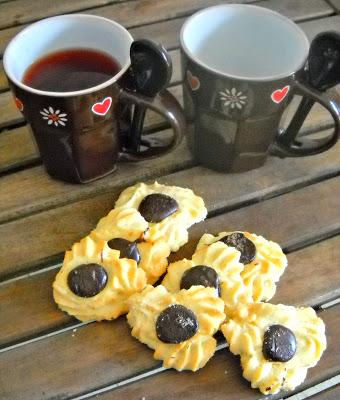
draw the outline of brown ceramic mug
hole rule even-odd
[[[309,42],[303,31],[289,19],[271,10],[252,5],[230,4],[223,4],[199,11],[187,20],[181,30],[181,54],[182,58],[184,107],[188,125],[188,139],[191,150],[201,164],[219,171],[238,172],[254,169],[263,165],[270,153],[281,157],[314,155],[329,149],[337,142],[340,130],[340,107],[335,100],[306,83],[304,71],[309,50]],[[295,139],[299,129],[296,122],[302,119],[299,111],[286,130],[280,129],[280,122],[284,111],[295,94],[319,103],[330,113],[334,121],[334,128],[331,134],[325,138],[311,139],[307,137]]]
[[[118,160],[126,159],[135,161],[164,153],[175,147],[180,142],[184,129],[184,120],[180,106],[174,97],[166,90],[152,98],[141,95],[132,83],[130,50],[133,39],[127,30],[116,22],[97,16],[74,14],[58,16],[42,20],[29,26],[14,37],[6,49],[3,62],[5,71],[15,98],[16,105],[30,124],[44,164],[48,173],[55,178],[70,182],[85,183],[109,174],[114,170]],[[102,84],[87,89],[70,92],[52,92],[34,89],[22,82],[26,69],[34,62],[47,54],[62,50],[74,48],[83,48],[99,50],[113,57],[121,67],[117,74]],[[142,138],[132,138],[131,120],[132,105],[149,108],[165,117],[173,129],[173,136],[170,143],[154,145]],[[144,150],[139,151],[141,142]]]

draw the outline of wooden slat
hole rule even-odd
[[[107,6],[84,11],[87,14],[97,15],[113,19],[128,28],[159,21],[164,21],[168,19],[188,15],[199,9],[204,7],[221,3],[221,0],[162,0],[156,7],[155,2],[147,0],[130,0],[124,4],[114,4]],[[9,29],[3,29],[0,33],[0,53],[1,55],[10,39],[27,25],[13,27],[13,22],[12,24],[5,22],[6,26],[11,26]],[[34,14],[30,15],[22,15],[20,20],[22,24],[25,18],[34,18]],[[242,0],[238,2],[254,2],[254,0]],[[232,0],[228,0],[226,2],[232,2]],[[54,3],[58,5],[59,1]],[[315,0],[320,2],[323,0]],[[45,0],[38,0],[42,2]]]
[[[58,310],[52,299],[51,292],[51,286],[57,270],[47,272],[18,280],[11,283],[0,285],[0,302],[1,306],[0,317],[0,347],[26,339],[52,330],[67,324],[75,323],[75,319]],[[291,304],[317,305],[332,300],[340,295],[340,277],[337,266],[340,255],[340,236],[333,238],[295,252],[288,255],[289,267],[279,283],[280,290],[275,298],[275,302],[282,301]],[[186,246],[176,258],[185,257],[190,258],[196,242],[191,239],[191,245]],[[196,234],[202,235],[205,230],[205,224],[199,224]],[[308,275],[308,284],[300,285]]]
[[[220,400],[224,399],[233,400],[252,400],[265,399],[269,397],[261,395],[259,391],[251,389],[249,383],[243,379],[238,357],[234,357],[225,349],[218,352],[205,368],[195,373],[180,373],[170,370],[150,378],[142,380],[122,388],[97,397],[99,400],[118,399],[130,400],[145,397],[145,399],[161,400],[166,392],[168,400],[183,399],[189,400],[193,399],[197,400],[206,399],[208,394],[210,400]],[[340,342],[338,338],[340,331],[340,307],[326,310],[321,315],[327,327],[328,348],[317,366],[309,370],[306,381],[297,388],[301,390],[333,375],[339,371],[340,357]],[[275,395],[271,395],[269,399],[279,399],[288,393],[279,393]]]
[[[138,164],[121,164],[116,174],[116,182],[110,188],[108,180],[102,179],[100,186],[95,186],[95,193],[111,190],[111,192],[71,204],[5,224],[0,225],[0,231],[2,254],[0,261],[0,274],[8,274],[24,270],[63,251],[82,236],[92,229],[97,220],[108,211],[113,204],[114,197],[118,195],[121,189],[133,181],[141,179],[145,180],[157,173],[161,176],[168,168],[178,168],[178,163],[190,163],[192,159],[186,159],[187,150],[182,147],[183,151],[176,151],[177,166],[174,166],[172,154],[152,161],[145,161]],[[307,158],[284,160],[272,158],[262,167],[244,174],[228,174],[218,173],[201,167],[164,177],[159,181],[182,186],[189,186],[203,196],[211,212],[223,208],[232,208],[241,203],[256,201],[291,189],[338,173],[339,169],[339,154],[340,148],[338,144],[337,146],[324,154]],[[57,190],[54,184],[49,196],[43,198],[44,207],[54,207],[55,203],[68,202],[72,200],[65,190],[67,186],[60,182]],[[30,245],[21,247],[19,253],[14,245],[19,241]],[[27,181],[23,183],[28,193],[32,181],[28,175]],[[48,187],[48,176],[44,173],[41,177],[43,185]],[[24,193],[27,203],[34,207],[34,204],[27,193]],[[6,184],[1,196],[5,200],[6,189],[11,189]],[[86,185],[88,191],[92,185]],[[39,208],[30,211],[38,212]],[[94,195],[93,191],[86,194]]]
[[[8,131],[0,133],[0,172],[2,172],[15,167],[19,165],[21,166],[26,164],[31,163],[40,158],[36,147],[34,144],[33,139],[28,127],[24,126],[25,127],[16,128],[15,131]]]
[[[340,385],[337,385],[316,395],[308,398],[308,400],[339,400],[340,398]]]
[[[89,390],[95,386],[99,387],[110,382],[125,378],[151,368],[158,364],[151,358],[151,352],[128,335],[128,329],[123,319],[110,323],[90,324],[74,332],[70,331],[3,353],[0,359],[0,376],[3,381],[0,385],[0,397],[15,399],[22,397],[38,399],[62,395],[66,397]],[[213,231],[246,227],[279,242],[285,247],[305,241],[307,237],[326,234],[325,230],[330,231],[339,228],[339,214],[337,198],[340,194],[340,183],[338,178],[331,181],[317,184],[261,203],[212,218],[205,223],[204,230]],[[300,295],[298,288],[306,284],[306,276],[302,274],[295,275],[294,264],[286,271],[297,278],[291,278],[292,286],[289,290],[278,295],[278,301],[295,303],[294,298]],[[191,243],[186,247],[191,249],[202,232],[202,228],[197,225],[191,232]],[[319,264],[323,262],[323,250],[314,255]],[[333,297],[335,288],[328,286],[326,290]],[[312,300],[313,292],[305,290],[306,297]],[[321,203],[324,211],[319,213]],[[78,221],[73,216],[73,225]],[[20,243],[20,233],[18,232],[18,243]],[[324,292],[320,297],[327,298]],[[65,212],[63,218],[69,218]],[[333,285],[328,279],[328,285]],[[55,229],[51,225],[49,230]],[[30,358],[28,354],[35,354]],[[308,207],[304,206],[308,201]]]
[[[334,8],[337,13],[340,13],[340,0],[328,0],[329,2]]]
[[[69,13],[84,10],[98,6],[103,6],[112,3],[117,3],[124,0],[60,0],[56,1],[36,0],[32,1],[22,0],[12,0],[11,2],[4,4],[0,4],[0,28],[10,27],[56,15]]]

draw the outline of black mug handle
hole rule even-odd
[[[299,156],[306,156],[318,154],[331,148],[338,140],[340,132],[340,107],[333,98],[328,98],[328,96],[313,88],[308,86],[304,83],[295,80],[294,87],[294,94],[303,96],[303,100],[286,130],[280,130],[271,149],[271,153],[280,157]],[[311,107],[314,102],[318,102],[329,111],[334,121],[334,129],[331,135],[321,139],[305,139],[307,140],[296,139],[300,129]]]
[[[154,157],[168,153],[180,143],[184,134],[186,125],[184,115],[180,105],[176,99],[168,90],[164,90],[153,98],[150,98],[137,93],[122,89],[121,88],[119,95],[119,100],[135,104],[137,106],[148,108],[163,116],[170,124],[173,130],[173,136],[171,142],[164,145],[158,145],[156,146],[150,141],[143,139],[141,141],[146,149],[142,151],[135,151],[132,149],[126,148],[120,155],[120,160],[127,161],[137,161],[145,158]]]

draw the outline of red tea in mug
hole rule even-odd
[[[91,49],[81,48],[76,49],[67,49],[54,52],[43,57],[34,62],[25,72],[22,82],[31,87],[39,90],[55,92],[62,92],[77,91],[90,88],[98,85],[108,80],[118,73],[121,68],[118,62],[112,57],[103,52]]]

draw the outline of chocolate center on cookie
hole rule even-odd
[[[68,276],[68,285],[71,291],[78,296],[83,297],[92,297],[96,295],[103,290],[107,282],[107,273],[103,267],[94,263],[89,264],[84,264],[80,265],[71,271]]]
[[[125,239],[119,238],[116,238],[112,239],[107,243],[110,248],[116,250],[120,251],[120,258],[126,258],[135,260],[138,264],[140,260],[140,255],[136,242],[131,242]]]
[[[293,332],[289,329],[284,326],[278,324],[276,325],[272,325],[265,331],[263,343],[263,354],[266,359],[270,361],[274,361],[287,362],[294,356],[296,352],[297,344],[295,336]]]
[[[145,197],[140,204],[138,210],[147,222],[156,223],[160,222],[171,215],[177,211],[179,207],[177,201],[171,197],[163,194],[155,193],[156,194],[151,194]]]
[[[182,277],[180,284],[180,289],[190,289],[191,286],[200,285],[207,287],[213,287],[217,289],[220,295],[220,291],[219,278],[217,272],[212,268],[208,266],[203,265],[199,265],[191,268],[185,271]]]
[[[241,253],[240,262],[244,264],[248,264],[254,260],[256,256],[256,248],[254,243],[250,240],[242,233],[238,232],[235,232],[231,234],[224,237],[218,240],[231,247],[235,247]]]
[[[166,343],[170,343],[177,344],[185,341],[189,339],[196,334],[198,327],[198,322],[196,317],[194,313],[189,309],[179,304],[175,304],[170,306],[161,312],[157,319],[156,324],[156,330],[157,336],[162,342]]]

